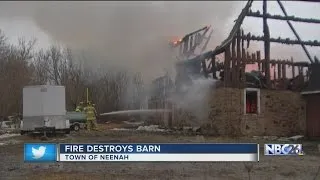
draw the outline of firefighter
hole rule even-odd
[[[78,112],[82,112],[84,109],[84,103],[82,102],[80,102],[78,106],[77,106],[75,111]]]
[[[97,113],[92,103],[90,102],[88,102],[88,104],[84,109],[85,114],[86,112],[87,120],[87,130],[97,130],[96,113],[97,115]]]

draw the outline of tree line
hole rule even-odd
[[[66,106],[68,111],[72,111],[79,102],[86,100],[86,88],[89,88],[89,99],[95,103],[98,112],[106,112],[124,109],[132,109],[139,108],[145,99],[144,84],[140,73],[131,73],[125,70],[112,71],[107,69],[103,70],[93,69],[85,66],[74,54],[71,49],[62,47],[58,45],[53,45],[46,49],[35,49],[36,40],[27,40],[24,38],[19,38],[17,45],[10,43],[4,33],[0,30],[0,116],[8,116],[17,113],[22,114],[22,91],[24,86],[31,85],[61,85],[65,86],[66,92]],[[84,62],[89,60],[84,58]]]

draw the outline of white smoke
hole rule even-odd
[[[187,122],[194,126],[199,126],[203,124],[207,120],[210,109],[209,103],[212,93],[213,92],[216,85],[217,80],[211,79],[202,78],[192,79],[192,85],[185,85],[182,89],[183,93],[181,94],[175,95],[173,98],[173,102],[178,105],[178,107],[183,109],[191,113],[196,117],[196,121],[191,122]]]
[[[48,34],[55,40],[64,44],[70,47],[77,52],[81,52],[87,56],[87,64],[92,67],[103,67],[106,69],[125,68],[133,72],[141,72],[144,79],[149,81],[164,74],[164,69],[168,70],[170,74],[174,73],[175,54],[169,48],[169,41],[174,37],[179,37],[210,24],[214,29],[214,33],[208,48],[213,49],[226,37],[233,23],[228,18],[237,16],[242,6],[243,2],[227,2],[223,1],[209,2],[113,2],[110,1],[106,2],[101,1],[97,2],[90,1],[84,2],[67,2],[0,2],[0,16],[9,18],[18,16],[23,17],[30,17],[40,29]]]

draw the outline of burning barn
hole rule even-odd
[[[203,47],[199,55],[195,55],[195,49],[201,45],[207,30],[203,29],[194,34],[192,32],[185,37],[174,47],[181,49],[179,57],[186,60],[181,60],[176,64],[177,74],[175,81],[175,93],[180,93],[185,86],[189,87],[194,86],[193,81],[200,78],[215,79],[215,86],[203,94],[208,101],[205,102],[206,108],[202,112],[205,117],[206,121],[200,121],[191,109],[184,113],[179,106],[175,106],[173,120],[173,125],[189,125],[198,120],[200,126],[205,127],[217,134],[224,135],[266,135],[287,136],[299,134],[306,134],[309,136],[316,136],[320,137],[320,121],[316,118],[317,113],[316,109],[318,96],[320,88],[315,85],[315,81],[309,78],[320,78],[320,74],[311,67],[319,66],[316,58],[312,59],[305,46],[320,46],[320,42],[316,41],[302,41],[291,24],[289,20],[312,23],[320,22],[319,20],[299,18],[288,16],[281,2],[277,1],[285,16],[274,16],[267,13],[266,9],[267,5],[267,1],[263,1],[263,13],[251,11],[252,0],[249,0],[236,21],[234,26],[226,40],[213,50],[203,53]],[[301,45],[307,56],[310,62],[295,62],[292,57],[290,60],[278,60],[270,59],[270,43],[280,43],[289,45],[296,44]],[[269,29],[267,19],[286,20],[289,26],[296,36],[298,40],[275,38],[270,37]],[[249,33],[246,36],[241,27],[243,21],[247,17],[263,18],[263,27],[264,37],[256,36]],[[249,51],[250,41],[262,41],[264,44],[263,56],[259,51],[253,53]],[[247,72],[246,67],[251,64],[254,64],[258,67],[255,71]],[[224,60],[219,62],[216,57],[220,54],[224,54]],[[300,91],[308,87],[303,93],[306,97],[301,96]],[[197,34],[204,30],[206,30],[201,36]],[[199,39],[195,44],[192,39]],[[189,93],[185,98],[191,97]],[[198,92],[195,96],[202,92]]]

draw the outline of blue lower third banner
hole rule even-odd
[[[116,161],[139,162],[202,162],[245,161],[259,161],[259,144],[59,144],[59,153],[57,161],[85,162],[92,161],[100,162],[103,161]]]
[[[251,161],[259,161],[259,144],[179,144],[48,144],[44,143],[42,144],[25,144],[24,153],[24,158],[25,162],[53,162],[57,161],[68,162],[117,162],[121,161],[132,162],[217,162],[244,161],[242,162]]]

